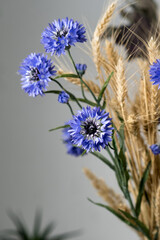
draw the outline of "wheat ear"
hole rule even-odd
[[[107,185],[104,181],[103,179],[100,179],[95,176],[89,169],[85,168],[84,167],[83,171],[87,177],[92,183],[92,184],[98,192],[98,193],[103,200],[109,204],[113,208],[118,210],[120,208],[124,210],[130,211],[129,210],[125,204],[121,196],[117,194],[110,188]]]
[[[155,214],[156,226],[160,228],[160,183],[159,185],[156,192],[155,208]]]
[[[102,35],[106,29],[107,26],[112,16],[116,6],[116,2],[115,2],[110,5],[100,21],[99,22],[97,26],[93,35],[93,38],[91,43],[93,56],[93,59],[96,66],[97,72],[98,72],[101,84],[103,84],[102,74],[101,71],[100,66],[101,68],[101,62],[104,61],[105,63],[105,59],[102,57],[101,52],[100,39]]]

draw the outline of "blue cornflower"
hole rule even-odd
[[[69,95],[64,91],[62,91],[58,96],[58,102],[63,103],[68,103],[69,99]]]
[[[86,41],[85,32],[86,32],[84,26],[78,22],[71,19],[66,18],[61,20],[59,18],[58,21],[54,20],[43,32],[42,35],[41,43],[43,44],[46,51],[47,52],[51,52],[51,55],[55,54],[54,53],[59,56],[62,54],[65,54],[65,50],[70,48],[70,46],[74,46],[76,42],[80,42],[82,43]]]
[[[79,113],[78,114],[74,116],[72,120],[70,120],[68,124],[69,124],[71,128],[71,129],[67,131],[69,132],[72,138],[72,142],[73,144],[83,148],[84,149],[88,152],[91,151],[99,151],[102,149],[100,148],[105,148],[112,139],[112,133],[113,127],[109,125],[111,125],[111,118],[109,118],[109,113],[106,113],[105,110],[101,110],[100,107],[94,107],[92,110],[90,106],[85,107],[87,108],[82,108],[82,110],[77,112]]]
[[[150,66],[150,70],[149,70],[151,81],[153,82],[153,86],[154,85],[158,84],[159,85],[158,88],[159,90],[160,86],[160,59],[157,59],[156,62],[155,62]]]
[[[78,63],[80,64],[76,64],[76,68],[78,72],[81,76],[84,75],[87,68],[87,65],[86,64],[82,64]]]
[[[47,57],[40,53],[36,54],[37,53],[32,53],[26,57],[23,61],[18,72],[22,75],[21,82],[22,80],[22,88],[29,96],[33,96],[34,97],[38,95],[44,95],[43,90],[43,89],[46,90],[47,85],[48,87],[48,82],[51,81],[50,78],[51,76],[55,75],[56,71],[54,69],[55,66],[53,65],[52,64],[51,60],[48,60]]]
[[[76,156],[76,157],[82,155],[82,153],[85,151],[81,148],[77,147],[72,144],[72,138],[69,132],[67,131],[71,129],[69,126],[68,128],[64,128],[63,131],[63,141],[66,145],[67,149],[67,153],[71,155]]]
[[[156,155],[160,154],[160,145],[154,144],[150,146],[150,148],[152,151],[154,155]]]

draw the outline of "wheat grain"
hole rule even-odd
[[[101,84],[102,85],[104,81],[103,80],[101,68],[101,61],[103,62],[106,60],[102,57],[101,50],[100,39],[102,35],[106,29],[107,26],[112,16],[116,6],[116,2],[115,2],[110,5],[105,13],[102,18],[97,25],[97,26],[94,32],[92,41],[91,43],[93,56],[93,60],[95,64],[98,74],[99,79]]]
[[[83,171],[87,177],[92,183],[92,184],[96,189],[98,192],[98,193],[103,199],[106,202],[113,208],[118,210],[120,206],[120,208],[127,209],[127,211],[129,211],[128,207],[127,207],[122,198],[122,197],[114,192],[113,189],[109,188],[105,182],[104,181],[104,180],[97,178],[89,169],[85,168],[84,167]]]
[[[156,192],[155,207],[155,218],[157,227],[159,227],[160,229],[160,185],[159,185]]]

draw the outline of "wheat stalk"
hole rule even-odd
[[[105,13],[102,18],[97,25],[97,26],[93,35],[93,38],[91,43],[93,56],[93,60],[95,64],[98,74],[98,76],[100,80],[101,85],[102,85],[104,81],[103,80],[101,69],[101,63],[104,62],[105,62],[105,57],[104,59],[101,53],[100,39],[102,35],[106,29],[107,26],[109,22],[110,21],[116,6],[116,2],[115,2],[110,5]]]
[[[155,207],[155,214],[156,226],[160,228],[160,185],[159,185],[156,192]]]
[[[100,196],[106,202],[113,208],[119,210],[117,209],[121,209],[129,211],[128,207],[127,207],[122,198],[120,195],[115,193],[113,189],[109,188],[106,183],[105,183],[103,179],[100,179],[95,176],[89,169],[85,168],[84,167],[83,171],[88,179],[89,179],[94,187],[97,191]]]

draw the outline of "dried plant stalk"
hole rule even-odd
[[[135,97],[132,101],[129,97],[133,90],[127,86],[126,68],[130,63],[128,59],[124,61],[124,59],[120,53],[115,50],[115,45],[112,41],[106,40],[104,45],[100,40],[110,21],[116,6],[116,1],[110,5],[98,24],[93,35],[91,45],[92,47],[93,61],[97,70],[100,85],[101,87],[112,71],[114,73],[105,92],[106,102],[106,111],[109,111],[114,124],[118,130],[124,123],[125,147],[126,147],[125,154],[127,161],[129,173],[131,176],[128,183],[131,196],[133,200],[133,204],[135,207],[139,190],[139,186],[145,169],[151,160],[151,169],[146,183],[145,184],[145,194],[142,199],[139,218],[148,228],[152,236],[155,234],[155,229],[160,227],[160,171],[160,157],[153,154],[149,147],[157,142],[157,125],[160,120],[160,91],[158,91],[158,87],[153,85],[150,80],[149,70],[151,64],[153,64],[160,55],[160,48],[158,44],[157,45],[159,37],[150,39],[148,43],[145,43],[146,51],[145,56],[149,56],[143,60],[137,59],[140,78],[136,90]],[[89,169],[84,169],[84,173],[92,183],[101,197],[113,208],[117,211],[121,209],[131,213],[131,209],[127,207],[122,197],[115,193],[112,189],[108,187],[104,180],[97,178]],[[100,92],[100,87],[92,81],[82,78],[96,96],[98,96]],[[66,78],[66,80],[80,87],[81,83],[78,78]],[[119,150],[120,146],[117,135],[115,138],[118,150]],[[143,240],[147,240],[141,233],[137,232]],[[129,35],[123,37],[128,40],[127,45],[130,40]],[[59,70],[59,74],[67,74],[63,70]],[[88,90],[85,85],[83,89]],[[134,83],[138,79],[133,79]],[[160,235],[157,239],[160,240]]]
[[[121,56],[118,60],[118,62],[116,66],[115,73],[115,78],[116,80],[115,85],[117,102],[119,103],[121,110],[121,114],[123,118],[124,122],[126,120],[125,105],[125,98],[127,95],[127,91],[126,80],[124,70],[124,64],[122,59]]]
[[[158,112],[157,113],[158,108],[158,104],[157,106],[158,100],[158,87],[152,84],[151,87],[151,100],[149,105],[150,109],[151,121],[149,125],[148,134],[148,141],[151,146],[153,144],[157,142],[156,129],[157,131],[156,127],[158,120],[157,118]],[[153,154],[151,155],[152,163],[153,174],[152,177],[152,187],[151,206],[151,213],[152,223],[151,228],[152,232],[154,230],[155,216],[155,210],[156,212],[155,205],[155,201],[156,191],[158,182],[157,167],[158,169],[156,158]],[[152,37],[148,43],[148,59],[150,64],[154,64],[152,63],[155,62],[158,56],[158,49],[157,45],[156,40]]]
[[[160,227],[160,184],[157,189],[155,203],[155,215],[156,225],[159,229]]]
[[[127,207],[122,198],[122,197],[114,192],[113,189],[109,188],[104,181],[104,180],[97,178],[89,169],[85,168],[83,170],[88,179],[92,182],[92,184],[98,192],[98,193],[102,198],[105,202],[106,202],[113,208],[117,210],[120,209],[122,209],[126,211],[129,211],[128,207]]]
[[[106,52],[107,62],[106,61],[105,66],[102,62],[102,66],[106,75],[110,74],[111,72],[115,72],[116,67],[118,63],[119,55],[117,51],[115,49],[112,43],[108,40],[106,40],[105,43],[105,48],[104,52]],[[110,95],[109,95],[111,100],[111,97],[113,101],[114,94],[116,90],[115,88],[115,84],[116,78],[115,80],[115,75],[114,73],[110,81],[110,84],[112,92],[110,91],[109,90]],[[117,106],[117,98],[114,99],[114,100],[116,103]]]
[[[116,66],[118,62],[119,56],[118,52],[116,51],[112,43],[108,40],[106,40],[105,43],[105,48],[108,61],[109,64],[113,71],[114,69],[115,71],[115,66]]]
[[[110,21],[116,6],[116,2],[115,2],[110,5],[100,21],[99,22],[97,26],[93,35],[93,38],[91,43],[93,56],[93,60],[97,69],[98,75],[101,85],[102,85],[104,81],[103,81],[101,69],[101,64],[102,62],[106,62],[105,58],[102,56],[101,52],[100,39],[102,35],[106,29],[107,26],[109,22]]]
[[[129,181],[130,191],[136,203],[136,201],[139,189],[139,184],[145,169],[149,161],[152,160],[152,170],[149,175],[145,188],[148,199],[147,202],[145,196],[142,200],[141,211],[139,218],[149,229],[151,233],[155,230],[156,225],[155,220],[155,212],[157,208],[155,210],[155,196],[157,200],[156,192],[159,175],[160,164],[158,161],[159,157],[154,156],[149,149],[148,145],[156,143],[156,134],[157,124],[160,117],[160,94],[157,90],[157,87],[152,85],[150,81],[149,70],[150,66],[160,55],[159,48],[157,45],[157,41],[153,38],[146,44],[148,53],[148,60],[138,60],[141,75],[135,100],[130,101],[126,82],[124,61],[121,55],[116,52],[114,46],[110,41],[106,40],[105,45],[105,55],[101,53],[100,37],[103,32],[103,23],[101,27],[102,20],[95,30],[92,42],[93,60],[94,61],[99,75],[100,83],[102,82],[102,73],[108,74],[114,71],[114,75],[110,81],[109,88],[109,95],[108,100],[111,100],[108,104],[110,107],[110,111],[115,125],[118,129],[121,124],[117,115],[118,114],[123,120],[125,124],[124,130],[125,134],[125,142],[127,150],[125,154],[132,177],[132,181]],[[104,183],[91,174],[89,178],[92,182],[94,186],[102,196],[101,188],[104,187]],[[108,16],[112,16],[113,12],[112,11]],[[142,240],[146,238],[141,235]],[[111,5],[108,11],[112,9]],[[117,204],[113,207],[116,209]],[[116,193],[112,193],[114,197]],[[149,201],[151,205],[150,207],[148,201]],[[103,19],[105,19],[104,15]],[[108,192],[107,188],[106,192]],[[108,202],[112,199],[108,200]]]
[[[151,87],[151,110],[150,110],[151,112],[152,122],[155,122],[156,124],[157,116],[158,99],[158,87],[153,85]],[[150,64],[153,64],[156,60],[158,57],[158,52],[159,54],[157,43],[156,45],[156,40],[153,39],[153,36],[148,43],[148,56]],[[155,135],[154,138],[156,137]]]
[[[100,87],[91,80],[85,80],[83,77],[83,80],[88,86],[92,91],[94,94],[98,96],[100,92]],[[73,84],[80,86],[81,86],[81,82],[79,78],[76,78],[69,77],[65,78],[65,79]],[[70,72],[65,72],[62,70],[58,70],[58,72],[60,75],[63,74],[74,74]],[[88,91],[88,89],[85,85],[83,86],[86,91]]]
[[[159,53],[158,47],[156,41],[152,36],[148,43],[148,56],[150,64],[154,64],[152,63],[155,62],[158,57]]]

